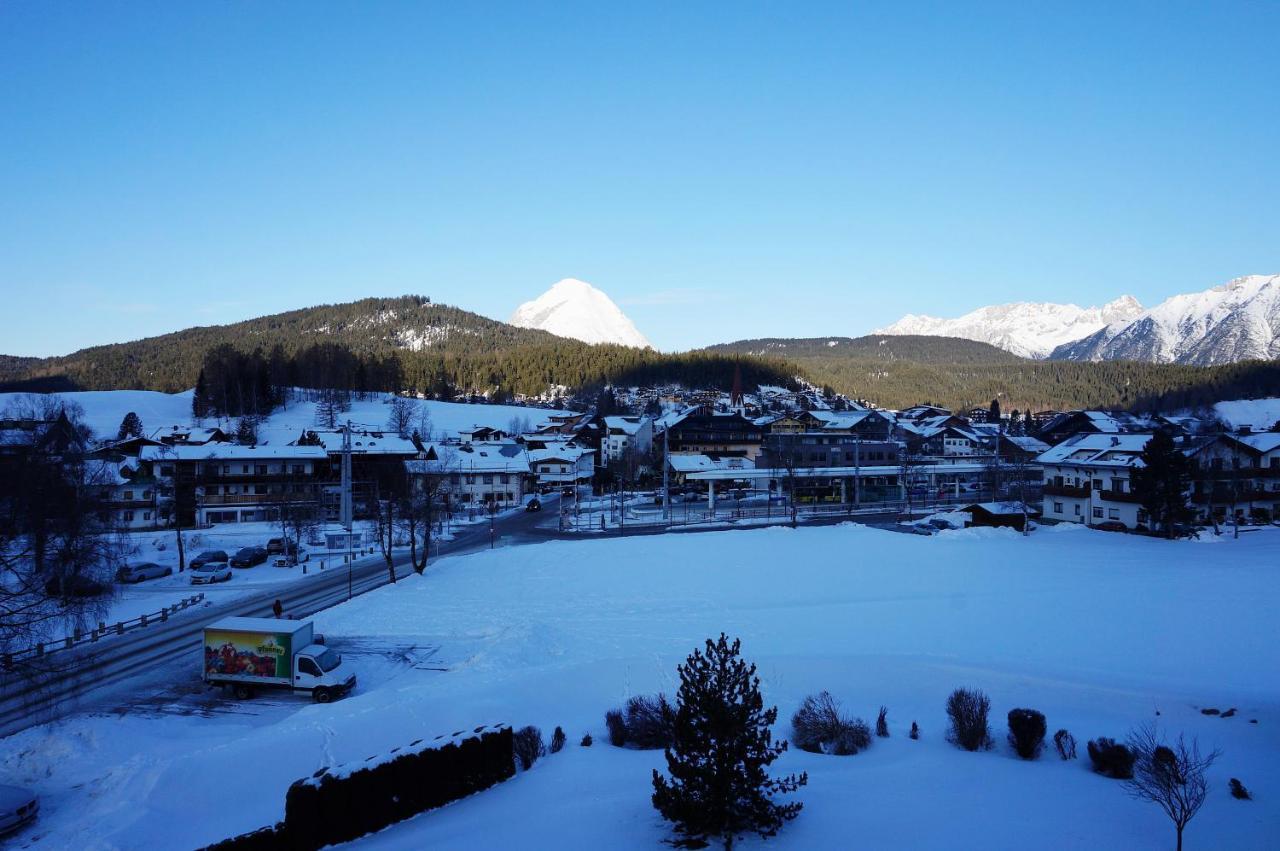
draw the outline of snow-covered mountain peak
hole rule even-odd
[[[1057,347],[1090,335],[1113,322],[1128,320],[1139,314],[1143,308],[1134,297],[1125,295],[1103,306],[1084,308],[1071,304],[1020,302],[982,307],[960,317],[951,319],[909,314],[891,325],[871,332],[875,334],[914,334],[957,337],[989,343],[1024,357],[1045,358]]]
[[[573,278],[567,278],[559,281],[537,298],[519,306],[509,320],[510,324],[520,327],[544,330],[550,333],[594,344],[609,343],[639,348],[652,348],[651,343],[639,332],[631,321],[605,293],[585,281]]]
[[[1176,295],[1128,320],[1114,322],[1086,338],[1061,347],[1052,354],[1055,359],[1094,360],[1128,359],[1206,365],[1226,363],[1247,359],[1270,359],[1280,356],[1280,275],[1248,275],[1203,291]]]

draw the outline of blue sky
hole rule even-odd
[[[1024,299],[1100,303],[1129,292],[1147,304],[1249,273],[1280,273],[1280,52],[1280,3],[740,4],[625,4],[261,3],[69,3],[10,0],[0,11],[0,353],[42,355],[319,303],[414,292],[500,319],[562,277],[584,278],[609,293],[660,348],[676,349],[753,336],[858,335],[909,312],[955,315],[983,304]]]

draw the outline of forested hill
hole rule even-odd
[[[710,352],[772,356],[787,359],[803,359],[810,362],[824,361],[839,362],[850,360],[903,361],[932,364],[980,364],[1025,363],[1029,361],[989,344],[960,338],[914,335],[875,335],[863,337],[760,338],[715,345],[705,348]]]
[[[722,354],[769,354],[784,358],[809,380],[892,409],[930,401],[958,411],[1000,400],[1004,409],[1062,410],[1092,408],[1170,411],[1181,408],[1206,406],[1223,399],[1280,396],[1280,361],[1252,361],[1207,368],[1126,361],[1072,362],[1027,360],[987,344],[955,338],[875,335],[857,338],[828,337],[796,339],[768,338],[710,346],[706,351]]]
[[[361,362],[370,370],[394,356],[405,388],[440,394],[461,390],[509,395],[542,393],[559,384],[574,389],[606,383],[640,383],[676,381],[697,386],[731,386],[734,358],[706,353],[671,355],[613,345],[591,345],[538,330],[520,328],[418,296],[403,296],[312,307],[221,326],[198,327],[137,341],[87,348],[65,356],[41,359],[0,356],[0,380],[12,389],[147,389],[172,392],[193,387],[209,352],[226,345],[247,354],[257,350],[275,362],[299,363],[303,380],[360,382]],[[794,367],[769,359],[755,359],[743,365],[744,381],[789,384],[795,379]]]

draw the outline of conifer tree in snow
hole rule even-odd
[[[208,392],[206,384],[205,372],[202,368],[198,375],[194,390],[192,401],[192,414],[195,419],[201,419],[209,415],[209,404]]]
[[[803,805],[798,802],[783,804],[773,801],[773,795],[793,792],[807,783],[807,774],[771,778],[766,769],[787,747],[786,741],[772,742],[770,728],[777,718],[777,707],[765,709],[755,666],[740,659],[740,641],[721,635],[717,641],[707,640],[705,651],[696,650],[678,670],[681,683],[678,693],[673,745],[665,751],[670,780],[654,769],[652,802],[657,810],[675,826],[677,847],[701,848],[718,838],[728,850],[739,835],[754,832],[766,837],[776,834],[783,824],[797,815]]]
[[[1142,465],[1134,468],[1131,474],[1132,489],[1153,522],[1163,528],[1169,538],[1174,538],[1176,524],[1189,518],[1186,493],[1190,485],[1191,467],[1189,459],[1177,446],[1172,436],[1163,430],[1153,434],[1140,455]]]
[[[134,412],[130,411],[124,417],[118,431],[117,439],[122,441],[131,438],[142,437],[143,425],[139,416]]]

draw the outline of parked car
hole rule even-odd
[[[276,556],[273,563],[277,567],[293,567],[300,563],[304,563],[309,561],[309,552],[304,548],[291,546],[288,550]]]
[[[1109,520],[1094,525],[1093,528],[1103,531],[1114,532],[1125,532],[1129,528],[1122,522],[1113,520]]]
[[[173,575],[173,567],[147,562],[123,566],[117,573],[117,580],[122,583],[137,583],[150,579]]]
[[[208,562],[228,562],[228,557],[225,551],[217,550],[208,550],[200,553],[187,564],[190,568],[195,569]]]
[[[286,542],[284,538],[271,538],[266,545],[266,551],[269,556],[278,554],[284,552],[286,546]]]
[[[15,831],[35,820],[39,811],[39,801],[34,792],[20,787],[0,785],[0,835],[6,835]]]
[[[265,548],[257,546],[241,548],[228,562],[232,567],[245,568],[260,564],[266,561],[268,557],[268,553]]]
[[[929,536],[936,534],[937,530],[933,527],[927,524],[911,524],[904,529],[911,534],[925,536]]]
[[[207,561],[190,571],[191,576],[190,581],[191,585],[202,584],[210,584],[230,580],[232,576],[232,569],[226,560],[221,561]]]

